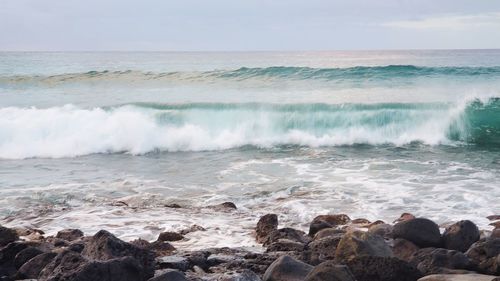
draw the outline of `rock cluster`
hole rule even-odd
[[[438,225],[429,219],[416,217],[406,213],[392,225],[381,221],[371,222],[365,219],[350,219],[346,214],[317,216],[310,224],[308,233],[289,227],[279,228],[278,216],[270,213],[260,218],[255,229],[256,241],[265,247],[265,252],[252,252],[237,248],[210,248],[198,251],[183,251],[175,249],[169,242],[187,239],[183,236],[192,231],[204,231],[202,227],[196,226],[188,231],[160,233],[157,241],[151,242],[139,239],[129,242],[122,241],[108,231],[102,230],[91,236],[85,236],[83,232],[77,229],[62,230],[54,236],[45,237],[43,231],[27,229],[13,229],[0,226],[0,280],[79,281],[184,281],[188,280],[243,281],[406,281],[470,280],[500,281],[500,239],[497,228],[492,232],[481,232],[473,222],[466,220],[447,226],[442,233]],[[214,208],[236,209],[234,205],[226,202]]]

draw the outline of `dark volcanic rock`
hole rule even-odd
[[[348,267],[344,265],[340,265],[336,264],[332,261],[327,261],[320,264],[313,269],[306,277],[303,281],[357,281],[353,275],[350,271]]]
[[[403,222],[401,221],[406,221],[410,220],[415,219],[415,216],[413,214],[409,213],[403,213],[398,219],[394,221],[394,223]]]
[[[278,220],[277,215],[273,214],[268,214],[263,216],[259,219],[259,220],[256,227],[256,241],[259,243],[263,243],[267,240],[269,235],[273,232],[277,230],[278,224]]]
[[[334,215],[321,215],[314,218],[310,225],[309,232],[309,236],[313,236],[319,231],[326,228],[331,228],[340,225],[344,225],[350,222],[351,221],[349,217],[347,215],[343,214],[336,214]]]
[[[416,281],[423,275],[414,267],[408,263],[399,259],[392,257],[361,256],[363,257],[356,257],[350,260],[347,264],[357,281]]]
[[[178,241],[184,239],[184,236],[178,233],[174,232],[163,232],[159,234],[158,241]]]
[[[143,269],[142,271],[143,275],[141,279],[145,280],[153,276],[154,272],[154,253],[147,249],[140,248],[117,238],[107,231],[101,230],[92,237],[87,243],[82,253],[82,255],[91,259],[100,260],[107,260],[129,256],[137,260]]]
[[[56,234],[56,238],[62,239],[68,241],[73,241],[79,239],[79,238],[84,236],[84,234],[81,230],[77,229],[65,229],[60,231]]]
[[[272,243],[267,247],[267,251],[269,252],[288,251],[295,251],[300,252],[298,251],[303,251],[305,247],[305,244],[291,240],[287,239],[278,239],[278,240]]]
[[[441,242],[441,236],[438,225],[432,221],[424,218],[416,218],[397,223],[394,227],[393,232],[393,238],[402,238],[410,241],[420,247],[438,247]]]
[[[17,269],[14,265],[15,256],[24,249],[28,247],[28,243],[17,241],[9,244],[0,249],[0,276],[11,276],[15,274]]]
[[[282,256],[274,261],[268,268],[265,273],[263,277],[263,281],[302,281],[313,268],[312,266],[294,259],[289,256]]]
[[[166,256],[157,259],[157,263],[160,269],[176,269],[182,271],[186,271],[191,267],[189,262],[187,258],[186,257],[174,256]]]
[[[335,255],[336,249],[342,237],[342,234],[339,234],[335,236],[329,236],[319,239],[315,240],[308,244],[308,250],[307,252],[309,256],[307,260],[309,264],[316,265],[325,261],[335,259]]]
[[[305,244],[311,241],[311,239],[305,232],[291,228],[282,228],[271,232],[270,234],[264,242],[264,246],[266,246],[281,239],[285,239]]]
[[[135,281],[146,280],[142,272],[142,267],[137,260],[131,257],[125,257],[101,261],[96,261],[88,260],[78,253],[71,251],[63,251],[52,260],[41,272],[39,276],[39,281],[94,281],[98,280],[115,281]]]
[[[500,238],[500,228],[495,228],[492,232],[490,237],[493,238]]]
[[[15,241],[19,238],[16,231],[12,229],[1,226],[0,227],[0,246],[3,246]]]
[[[409,262],[413,256],[419,249],[420,248],[413,243],[407,240],[399,238],[398,238],[393,241],[393,243],[392,250],[395,257],[396,257],[402,260]]]
[[[40,273],[43,269],[48,264],[55,258],[57,254],[55,253],[45,253],[36,256],[28,261],[18,269],[18,276],[22,279],[37,279]]]
[[[385,224],[379,224],[371,226],[368,231],[370,233],[382,236],[383,238],[387,239],[392,237],[393,228],[395,228],[391,225],[387,224],[383,223]]]
[[[392,257],[392,252],[390,248],[386,243],[382,237],[378,235],[374,235],[366,232],[358,231],[353,231],[345,234],[340,241],[336,249],[335,256],[336,261],[342,263],[346,262],[355,257],[364,256]]]
[[[500,275],[500,238],[489,238],[487,239],[483,239],[473,244],[466,253],[466,254],[477,266],[478,271],[482,273],[496,275]]]
[[[28,261],[32,258],[44,252],[39,249],[34,247],[27,247],[16,255],[14,259],[14,267],[19,268]]]
[[[185,276],[185,275],[178,271],[174,270],[168,270],[170,271],[166,271],[148,280],[149,281],[188,281]]]
[[[467,251],[472,244],[478,241],[480,237],[480,233],[478,227],[472,222],[468,220],[464,220],[456,223],[446,228],[442,238],[443,240],[444,247],[448,249],[455,250],[463,252]]]
[[[443,249],[444,248],[425,248],[417,251],[414,255],[410,261],[410,263],[419,269],[424,275],[430,274],[447,272],[446,268],[447,269],[462,269],[467,270],[472,269],[473,265],[467,256],[459,251]]]
[[[252,271],[248,270],[244,270],[240,272],[231,272],[220,275],[217,279],[217,281],[261,281],[260,277]]]
[[[347,232],[344,230],[333,228],[326,228],[319,231],[315,234],[313,239],[315,240],[323,238],[329,236],[336,236],[345,234]]]

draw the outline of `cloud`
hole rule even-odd
[[[434,17],[430,17],[414,20],[392,21],[383,23],[382,26],[387,27],[405,29],[427,30],[431,29],[460,30],[475,28],[492,27],[496,27],[500,29],[500,12],[493,13],[488,13],[469,15],[445,15]]]

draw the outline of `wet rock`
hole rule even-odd
[[[315,240],[323,238],[329,236],[337,236],[342,235],[346,233],[346,231],[344,230],[333,228],[326,228],[319,231],[315,234],[313,239]]]
[[[493,238],[500,238],[500,228],[495,228],[492,232],[490,237]]]
[[[486,219],[489,219],[491,221],[500,220],[500,215],[491,215],[486,217],[488,218]]]
[[[232,202],[225,202],[218,205],[210,206],[212,208],[219,210],[236,210],[237,208],[237,206]]]
[[[359,219],[355,219],[350,222],[353,224],[366,225],[371,224],[371,221],[368,220],[363,218],[357,218]]]
[[[435,274],[433,275],[429,275],[422,278],[418,279],[418,281],[500,281],[500,278],[496,276],[477,274]]]
[[[337,247],[339,243],[342,238],[342,234],[338,234],[337,236],[329,236],[319,239],[315,240],[308,244],[308,251],[309,257],[307,260],[310,264],[315,265],[319,264],[322,262],[335,259],[335,255]]]
[[[473,261],[477,266],[478,271],[485,274],[500,275],[500,238],[487,238],[479,241],[473,244],[465,254]]]
[[[386,243],[382,237],[378,235],[374,235],[366,232],[358,231],[354,231],[345,234],[340,241],[336,249],[335,256],[336,261],[342,263],[346,262],[355,257],[364,256],[392,257],[392,252],[390,248]]]
[[[422,218],[416,218],[397,223],[394,227],[393,232],[393,238],[402,238],[410,241],[420,247],[439,247],[441,242],[441,236],[438,225],[432,221],[428,219]]]
[[[420,248],[413,243],[407,240],[399,238],[398,238],[393,241],[392,249],[394,256],[402,260],[409,262],[414,255],[419,249]]]
[[[16,231],[12,229],[6,227],[0,226],[0,246],[4,246],[19,239],[19,238]]]
[[[471,245],[479,240],[480,234],[478,227],[472,222],[468,220],[464,220],[456,223],[447,227],[442,237],[443,241],[444,247],[448,249],[455,250],[463,252],[467,251]]]
[[[392,257],[360,256],[362,257],[356,257],[347,262],[347,265],[355,277],[357,281],[416,281],[423,275],[414,267],[408,263],[399,259]]]
[[[142,280],[146,280],[154,275],[154,255],[149,249],[143,249],[121,240],[116,237],[112,234],[104,230],[101,230],[90,239],[82,252],[82,255],[91,259],[100,260],[107,260],[129,256],[137,260],[142,267]]]
[[[15,256],[14,261],[14,265],[17,269],[19,268],[28,261],[32,258],[44,252],[39,249],[34,247],[27,247],[21,251]]]
[[[14,265],[14,260],[16,255],[23,250],[28,247],[28,243],[17,241],[9,244],[0,249],[0,276],[4,275],[7,276],[12,276],[16,273],[16,269],[17,269]]]
[[[165,204],[164,207],[171,208],[182,208],[182,206],[178,204],[174,203],[170,203],[172,204]]]
[[[159,234],[158,241],[178,241],[184,239],[184,236],[181,234],[174,232],[163,232]]]
[[[305,244],[311,241],[311,239],[305,232],[291,228],[282,228],[271,232],[263,244],[266,246],[281,239],[285,239]]]
[[[277,215],[273,214],[268,214],[263,216],[259,219],[259,220],[256,227],[256,241],[259,243],[265,243],[271,233],[277,230],[278,224],[278,220]]]
[[[84,236],[84,234],[81,230],[77,229],[65,229],[58,232],[55,237],[61,239],[68,241],[73,241],[78,239]]]
[[[190,264],[187,258],[186,257],[174,256],[166,256],[157,259],[157,263],[160,269],[176,269],[182,271],[186,271],[190,268]]]
[[[207,230],[203,227],[198,225],[193,225],[188,228],[180,231],[178,232],[182,235],[186,235],[186,234],[198,231],[205,231]]]
[[[183,255],[186,257],[190,267],[192,268],[196,266],[197,266],[204,270],[208,270],[209,266],[208,259],[210,252],[206,251],[192,251],[187,254]]]
[[[52,244],[53,246],[58,248],[63,247],[65,247],[69,246],[69,242],[65,240],[59,238],[53,237],[48,237],[45,241],[48,243]]]
[[[416,218],[413,214],[409,213],[403,213],[398,219],[393,222],[395,223],[411,220]]]
[[[394,227],[392,225],[386,224],[379,224],[369,227],[368,231],[369,233],[381,236],[386,239],[391,238]]]
[[[36,256],[29,260],[20,267],[18,271],[18,277],[22,279],[37,279],[40,273],[43,269],[48,264],[55,258],[57,254],[52,252],[50,253],[44,253]]]
[[[81,242],[77,243],[73,243],[69,245],[67,249],[73,251],[80,253],[82,252],[85,247],[85,243]]]
[[[336,227],[334,226],[344,225],[350,222],[351,221],[349,217],[347,215],[343,214],[336,214],[334,215],[321,215],[314,218],[310,225],[309,232],[309,236],[313,236],[319,231],[322,229]]]
[[[458,251],[445,249],[441,248],[425,248],[417,251],[409,262],[415,266],[424,274],[430,274],[441,273],[446,272],[446,269],[463,269],[465,270],[472,269],[473,265],[468,257],[464,254]]]
[[[248,270],[244,270],[240,272],[234,272],[226,273],[222,275],[217,278],[217,281],[261,281],[260,277],[252,271]]]
[[[332,261],[327,261],[322,263],[317,266],[305,277],[304,281],[327,281],[325,280],[332,281],[356,281],[355,277],[350,271],[348,267],[344,265],[340,265],[336,264]]]
[[[41,272],[39,276],[39,281],[71,281],[75,280],[82,281],[98,280],[115,281],[133,281],[146,280],[142,271],[142,267],[137,260],[129,256],[103,261],[88,260],[80,254],[72,251],[63,251],[54,258]]]
[[[313,268],[312,266],[294,259],[289,256],[282,256],[274,261],[268,268],[265,273],[263,277],[263,281],[302,281]]]
[[[188,279],[186,279],[185,275],[178,271],[174,270],[170,270],[161,273],[150,279],[147,281],[188,281]]]
[[[287,251],[303,251],[305,246],[305,244],[291,240],[287,239],[278,239],[278,240],[274,242],[266,248],[268,252]]]

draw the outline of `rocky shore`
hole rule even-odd
[[[490,216],[492,231],[479,230],[473,222],[466,220],[441,227],[431,220],[406,213],[392,223],[377,220],[373,222],[362,218],[352,219],[346,214],[318,215],[310,224],[308,233],[293,228],[279,227],[278,217],[275,213],[262,216],[256,223],[254,238],[265,248],[265,252],[254,252],[239,248],[211,248],[194,251],[177,250],[170,242],[183,240],[191,232],[205,230],[202,226],[195,225],[188,229],[178,232],[162,232],[155,242],[138,239],[126,243],[104,229],[90,236],[77,229],[63,229],[53,236],[48,236],[41,230],[36,229],[0,227],[0,280],[79,281],[162,281],[206,280],[229,281],[379,281],[466,281],[470,280],[487,281],[500,281],[500,216]],[[233,203],[225,202],[218,208],[237,209]]]

